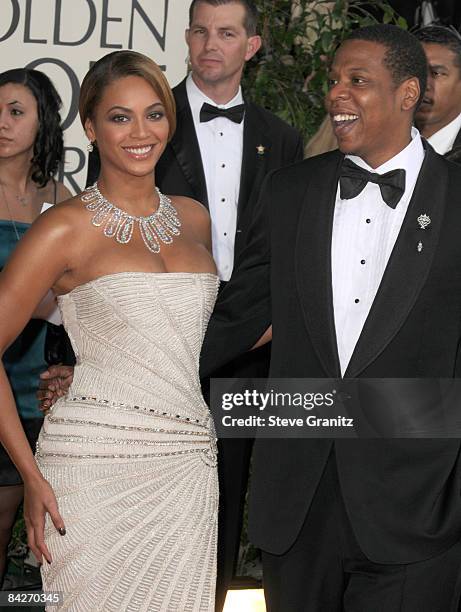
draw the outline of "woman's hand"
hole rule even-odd
[[[56,528],[61,535],[65,535],[66,532],[63,519],[59,513],[58,506],[54,492],[49,483],[42,476],[38,476],[31,480],[24,482],[24,516],[27,530],[28,542],[29,547],[37,559],[40,564],[43,556],[50,565],[52,561],[51,555],[44,541],[44,533],[46,512],[48,512],[53,523]]]

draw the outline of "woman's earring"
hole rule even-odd
[[[94,146],[92,142],[90,141],[87,145],[87,151],[89,152],[93,152],[94,148]]]

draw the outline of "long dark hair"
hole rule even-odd
[[[40,71],[20,68],[6,71],[0,74],[0,87],[10,83],[15,83],[27,87],[34,96],[37,102],[38,122],[39,126],[34,145],[33,157],[31,161],[32,168],[31,179],[40,187],[44,187],[55,174],[63,155],[63,133],[61,125],[60,109],[62,104],[61,99],[50,79]]]

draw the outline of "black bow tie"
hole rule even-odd
[[[241,123],[243,119],[244,115],[244,104],[237,105],[226,109],[219,108],[204,102],[200,111],[200,122],[207,122],[217,117],[224,117],[236,123]]]
[[[349,159],[345,159],[342,165],[340,177],[340,195],[341,199],[350,199],[354,198],[362,192],[368,182],[378,183],[384,202],[394,210],[405,192],[405,177],[406,173],[404,169],[396,169],[381,175],[379,174],[370,172],[358,166]]]

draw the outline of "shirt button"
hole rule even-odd
[[[222,136],[223,136],[223,132],[219,132],[219,135]]]
[[[226,165],[224,163],[220,166],[223,168],[225,168]]]
[[[221,198],[221,202],[225,202],[225,198]]]
[[[227,232],[224,232],[224,236],[227,236]]]
[[[360,263],[361,263],[363,266],[366,262],[363,258]]]
[[[357,305],[360,301],[357,297],[354,301]]]
[[[366,221],[367,224],[371,223],[371,219],[367,218]]]

